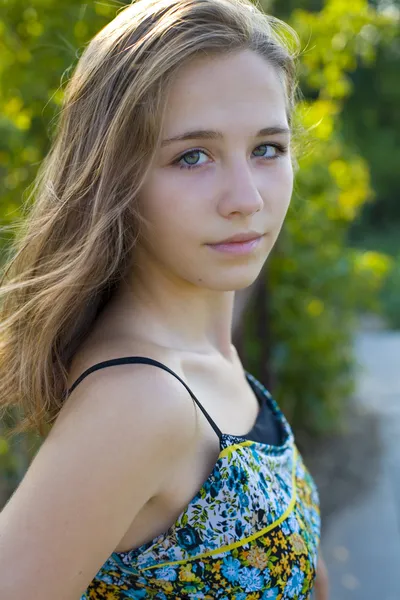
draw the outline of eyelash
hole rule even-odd
[[[206,152],[200,148],[194,148],[186,152],[176,159],[173,163],[174,165],[178,165],[180,169],[191,170],[203,166],[203,164],[197,165],[179,164],[180,162],[185,156],[198,152],[206,154]],[[278,143],[264,143],[256,147],[256,149],[265,146],[265,147],[272,146],[278,150],[278,155],[271,157],[256,157],[262,160],[274,160],[285,154],[287,151],[288,147]]]

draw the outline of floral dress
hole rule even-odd
[[[100,569],[80,600],[173,599],[211,600],[310,600],[316,572],[317,556],[320,533],[320,517],[317,489],[298,452],[290,426],[275,401],[262,384],[247,372],[247,379],[261,403],[259,415],[253,429],[244,437],[225,434],[220,431],[191,392],[193,397],[220,436],[220,453],[212,472],[194,497],[169,529],[149,542],[127,552],[114,552]],[[260,422],[272,416],[280,430],[281,439],[279,444],[270,444],[260,441]],[[144,362],[168,369],[160,363],[140,357],[126,357],[97,364],[82,375],[73,387],[91,370],[121,363],[114,361]]]

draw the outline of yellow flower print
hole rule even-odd
[[[276,576],[281,574],[283,569],[281,565],[278,563],[271,568],[271,573]]]
[[[211,572],[215,573],[219,573],[221,568],[221,562],[218,562],[214,564],[211,569]]]
[[[271,539],[270,537],[266,537],[263,541],[263,542],[266,546],[270,546],[271,544]]]
[[[300,529],[306,529],[305,525],[303,521],[299,515],[297,515],[297,519],[300,527],[302,528]]]
[[[166,580],[158,580],[158,585],[160,585],[166,593],[171,593],[173,590],[173,586],[171,582]]]
[[[280,545],[282,549],[286,549],[288,545],[287,539],[282,535],[278,540],[277,543],[278,544]]]
[[[240,559],[243,561],[247,561],[247,559],[249,551],[247,550],[242,550],[240,553]]]
[[[194,573],[192,573],[191,569],[191,565],[185,565],[180,569],[179,578],[182,581],[191,581],[195,580],[196,577]]]
[[[294,554],[306,554],[307,550],[306,545],[302,537],[297,533],[293,533],[290,537],[290,541],[294,552],[296,553]]]
[[[266,553],[262,549],[258,547],[253,547],[247,554],[247,560],[250,565],[257,568],[262,571],[266,568],[268,561],[268,557]]]

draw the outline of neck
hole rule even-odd
[[[213,355],[217,354],[231,361],[233,357],[233,349],[231,336],[234,298],[234,291],[215,291],[203,288],[187,282],[183,282],[146,266],[146,270],[137,271],[123,281],[115,297],[121,312],[129,322],[129,330],[137,337],[145,341],[184,352]]]

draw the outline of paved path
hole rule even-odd
[[[357,334],[355,341],[355,347],[359,371],[357,391],[355,399],[356,407],[359,412],[361,427],[363,422],[362,414],[374,422],[377,440],[373,442],[375,464],[369,459],[363,459],[362,469],[365,476],[364,487],[360,493],[353,489],[353,501],[347,501],[337,507],[326,520],[322,538],[322,548],[328,567],[331,585],[331,600],[400,600],[400,332],[378,331],[368,331]],[[335,494],[336,482],[334,477],[331,482],[332,494]]]

